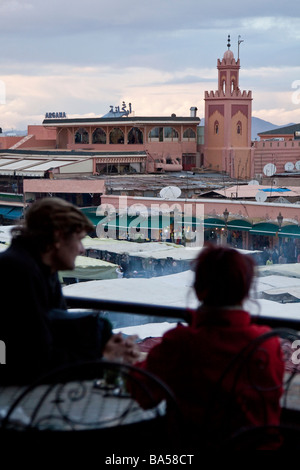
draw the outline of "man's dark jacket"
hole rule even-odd
[[[73,361],[100,358],[104,342],[112,334],[107,324],[94,316],[84,317],[71,322],[65,319],[53,320],[53,309],[58,309],[58,316],[69,315],[66,311],[66,306],[57,273],[51,273],[50,268],[42,263],[40,257],[33,246],[26,240],[17,237],[13,239],[10,247],[0,254],[0,286],[2,299],[0,314],[0,340],[4,341],[6,346],[6,364],[0,366],[0,383],[28,383],[35,378],[56,367]]]

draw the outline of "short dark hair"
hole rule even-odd
[[[59,232],[62,236],[66,238],[74,233],[84,231],[89,234],[94,228],[94,226],[81,210],[72,204],[60,198],[54,197],[48,197],[37,200],[28,207],[25,212],[25,217],[23,225],[17,226],[12,232],[13,236],[19,236],[28,240],[35,244],[36,249],[40,251],[44,251],[55,242],[55,233]]]
[[[255,272],[255,263],[252,257],[241,253],[233,248],[227,247],[222,247],[210,244],[204,247],[200,252],[195,261],[195,271],[194,288],[197,296],[205,305],[222,306],[238,305],[248,296]]]

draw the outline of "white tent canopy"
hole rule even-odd
[[[182,245],[178,245],[166,242],[133,242],[125,240],[117,240],[109,238],[98,238],[84,237],[83,242],[86,249],[91,249],[105,251],[120,254],[126,253],[130,256],[148,258],[164,259],[168,257],[175,259],[184,259],[191,260],[195,258],[199,252],[199,248],[187,248]]]
[[[0,226],[0,243],[5,243],[9,244],[11,239],[11,229],[15,226]]]
[[[75,269],[70,271],[60,271],[59,275],[61,279],[66,278],[75,278],[81,280],[95,280],[110,279],[114,279],[118,278],[116,270],[118,267],[117,265],[104,261],[85,256],[77,256],[75,263]]]
[[[69,296],[124,301],[130,302],[179,307],[188,308],[195,308],[198,304],[197,300],[192,288],[193,276],[193,271],[186,271],[181,273],[147,279],[140,278],[94,281],[64,287],[64,294]],[[298,302],[285,304],[264,299],[256,299],[254,295],[267,289],[269,293],[272,292],[276,293],[281,280],[273,276],[268,279],[260,277],[256,278],[256,287],[253,291],[252,300],[246,301],[245,306],[251,314],[258,315],[258,314],[283,318],[293,318],[300,319],[300,306]],[[287,283],[281,286],[287,291],[289,285],[297,287],[298,280],[291,278],[280,278]]]
[[[163,259],[170,258],[177,260],[194,260],[198,254],[201,248],[190,246],[187,247],[169,242],[133,242],[125,240],[117,240],[110,238],[97,238],[85,237],[83,240],[83,244],[86,249],[91,249],[105,251],[120,254],[126,253],[130,256],[145,258]],[[259,251],[239,250],[245,254],[255,253],[259,253]]]
[[[63,288],[64,294],[69,296],[132,302],[167,306],[196,308],[198,304],[197,300],[192,288],[193,276],[193,271],[186,271],[181,273],[148,279],[138,278],[94,281],[70,285]],[[260,315],[288,319],[300,319],[300,312],[299,303],[291,303],[283,304],[278,302],[261,299],[251,299],[246,301],[244,307],[253,315]],[[121,331],[126,335],[136,334],[142,339],[148,337],[160,337],[167,330],[174,327],[176,324],[158,320],[157,323],[149,323],[142,325],[129,326],[115,329],[115,332]],[[261,278],[259,278],[256,293],[265,288],[265,284],[259,284]],[[276,290],[278,281],[273,279],[273,285]]]
[[[110,238],[93,238],[88,236],[83,239],[83,244],[86,249],[105,251],[118,254],[128,254],[128,256],[145,258],[162,259],[171,258],[175,260],[193,260],[198,254],[201,248],[189,246],[188,247],[168,242],[133,242],[125,240],[117,240]],[[9,243],[11,239],[10,231],[13,226],[0,226],[0,243]],[[254,251],[238,250],[244,253],[258,253]]]
[[[181,273],[164,276],[149,278],[127,278],[111,280],[93,281],[70,285],[63,288],[64,294],[70,296],[88,298],[151,304],[154,305],[162,305],[186,307],[194,307],[198,304],[191,288],[192,280],[192,271],[186,271]]]
[[[296,278],[300,278],[300,263],[291,263],[289,264],[276,264],[265,266],[260,266],[259,269],[260,276],[262,276],[279,275],[280,277],[287,276],[290,280],[291,283],[291,278],[295,277]]]

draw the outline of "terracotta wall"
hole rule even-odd
[[[24,136],[0,136],[0,149],[8,149],[20,141]]]
[[[274,163],[277,169],[276,173],[285,173],[285,164],[288,162],[292,162],[295,166],[295,162],[300,161],[300,141],[296,140],[294,141],[289,141],[285,142],[281,141],[265,141],[255,142],[254,147],[255,154],[254,159],[254,172],[253,176],[259,174],[263,174],[263,169],[266,164],[270,163]]]

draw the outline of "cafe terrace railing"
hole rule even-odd
[[[59,435],[59,441],[70,434],[64,433],[66,424],[71,426],[72,430],[77,430],[76,434],[80,436],[80,445],[82,445],[82,431],[86,429],[90,440],[90,432],[104,431],[98,438],[97,453],[102,450],[105,454],[115,451],[115,443],[125,442],[124,431],[127,439],[131,428],[132,434],[130,440],[134,445],[134,452],[145,444],[147,451],[149,443],[153,441],[153,436],[158,436],[158,446],[165,446],[165,438],[174,426],[170,426],[169,417],[174,420],[174,410],[163,415],[167,417],[167,433],[161,423],[161,414],[155,414],[152,419],[145,420],[138,416],[138,422],[128,420],[129,428],[125,427],[124,416],[130,418],[135,402],[128,394],[128,389],[123,390],[123,386],[131,376],[124,368],[134,367],[107,361],[101,361],[94,364],[84,364],[84,369],[56,370],[49,384],[44,376],[38,383],[29,386],[10,404],[2,423],[2,434],[0,429],[1,440],[10,436],[14,444],[19,435],[24,441],[24,433],[18,431],[29,430],[26,437],[34,437],[35,447],[37,437],[45,436],[44,443],[48,444],[50,434]],[[179,307],[165,306],[66,296],[68,308],[95,310],[101,313],[135,314],[143,316],[160,319],[170,318],[189,323],[191,310]],[[287,372],[284,397],[292,396],[287,407],[284,402],[284,420],[275,432],[289,444],[288,448],[296,448],[300,445],[299,392],[299,368],[292,366]],[[274,330],[266,333],[267,339],[271,335],[278,335],[281,339],[283,333],[288,335],[287,339],[299,338],[300,320],[261,316],[253,316],[253,321],[269,325]],[[243,370],[240,365],[252,365],[253,354],[258,351],[261,374],[264,378],[264,365],[268,366],[269,354],[261,356],[261,342],[264,340],[260,337],[255,340],[258,346],[250,344],[250,354],[244,357],[244,350],[233,362],[238,364],[238,373]],[[19,424],[20,430],[15,428],[15,424],[8,419],[13,417],[13,412],[21,406],[30,422]],[[181,431],[176,437],[185,450],[186,440],[181,441],[183,431],[185,436],[187,428],[183,428],[179,412],[176,429]],[[114,403],[118,404],[114,418],[116,426],[106,427],[106,421],[112,419],[112,409]],[[259,384],[250,380],[249,384],[261,394],[269,389],[263,390]],[[197,446],[192,448],[194,454],[199,445],[199,435],[191,436],[196,438]],[[11,398],[11,389],[3,389],[3,394]],[[111,368],[108,374],[106,369],[99,370],[99,366]],[[111,377],[113,377],[114,388],[110,391]],[[290,389],[295,377],[296,389]],[[42,414],[42,406],[45,402],[46,414]],[[140,437],[140,443],[137,447],[136,436]],[[283,331],[284,328],[290,328],[297,331]],[[287,438],[283,431],[287,428],[289,432]],[[174,453],[174,441],[169,442]],[[238,377],[233,374],[234,386]],[[236,444],[234,439],[230,443],[233,448]],[[108,414],[106,415],[104,405],[108,406]],[[231,408],[226,405],[225,410],[230,412]],[[100,421],[94,422],[98,414]],[[290,366],[289,355],[286,364]],[[179,449],[177,439],[175,450]],[[73,451],[74,443],[72,438],[71,445]],[[144,433],[142,433],[140,425],[143,425]],[[34,424],[37,417],[37,430]],[[251,441],[251,450],[255,448]],[[119,374],[124,372],[124,379]],[[238,445],[242,444],[239,436]],[[175,406],[177,400],[173,396]],[[216,403],[220,402],[218,395]],[[214,410],[211,406],[207,410]],[[209,429],[205,425],[205,432]],[[39,391],[42,386],[42,395]],[[125,447],[124,452],[129,450]]]
[[[69,308],[79,308],[122,313],[126,314],[147,315],[154,317],[163,318],[169,317],[190,323],[192,309],[187,309],[180,307],[156,305],[140,303],[107,300],[79,297],[65,296]],[[272,328],[291,328],[300,331],[300,314],[299,319],[276,317],[261,315],[252,315],[252,319],[254,323],[266,325],[270,326]]]

